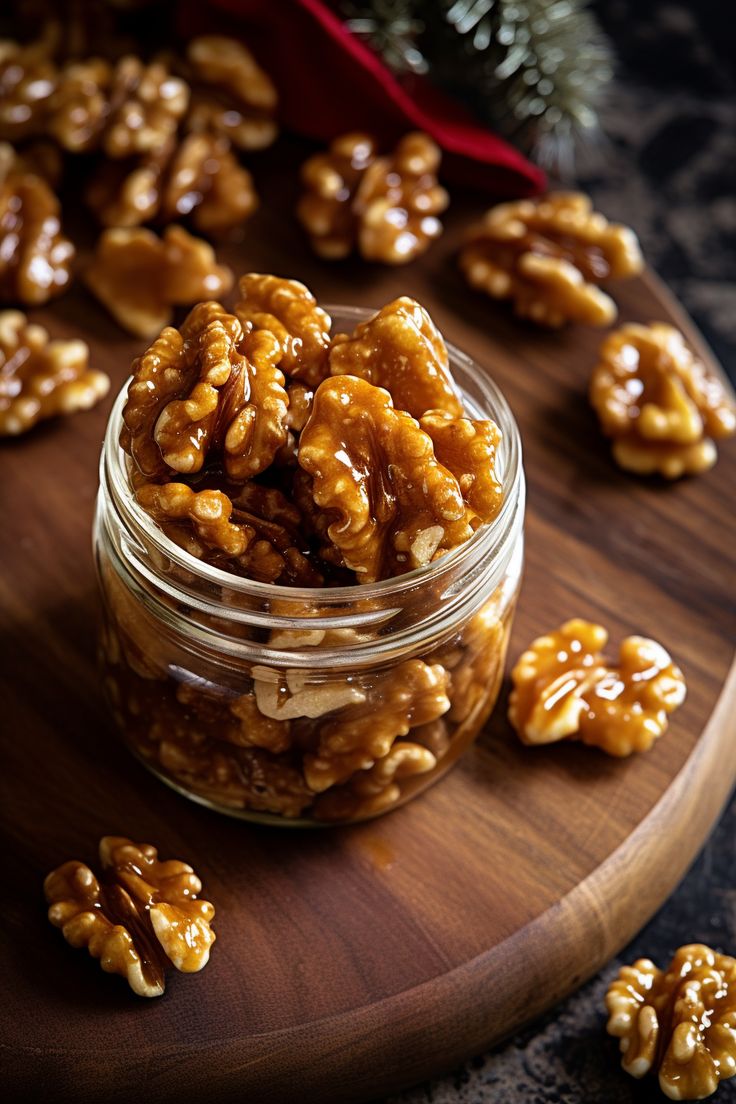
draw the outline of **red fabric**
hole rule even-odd
[[[463,108],[431,87],[425,80],[413,78],[410,89],[399,83],[379,58],[343,25],[339,18],[320,0],[215,0],[214,4],[194,3],[183,12],[188,33],[204,29],[240,32],[279,88],[281,121],[287,128],[324,142],[347,130],[366,129],[391,142],[411,127],[426,130],[446,153],[442,176],[507,197],[534,194],[545,188],[545,175],[507,143],[474,121]],[[229,27],[212,17],[213,5],[234,17]]]

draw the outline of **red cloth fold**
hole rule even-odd
[[[340,19],[320,0],[215,0],[215,5],[233,17],[228,28],[212,17],[212,5],[193,4],[185,9],[184,21],[187,31],[239,32],[279,88],[281,121],[288,129],[325,142],[348,130],[366,129],[388,143],[414,127],[428,132],[445,152],[442,177],[505,196],[519,196],[537,193],[545,188],[545,175],[512,146],[476,122],[463,108],[436,90],[424,79],[413,77],[410,88],[403,86],[369,48],[349,32]]]

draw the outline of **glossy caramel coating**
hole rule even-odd
[[[444,340],[425,309],[413,299],[403,296],[386,305],[371,318],[357,325],[352,335],[335,334],[329,356],[329,368],[331,376],[350,374],[389,391],[395,407],[419,418],[429,410],[441,410],[455,417],[462,416],[463,406],[450,372],[448,355]]]
[[[391,155],[378,157],[375,138],[360,132],[344,134],[334,140],[326,152],[311,157],[302,168],[301,176],[306,190],[299,202],[297,213],[310,238],[315,253],[327,259],[340,259],[357,249],[364,259],[390,264],[405,264],[423,253],[442,232],[439,216],[448,204],[448,195],[436,180],[441,154],[435,143],[423,132],[412,132],[401,139]]]
[[[533,745],[546,744],[567,738],[578,739],[618,757],[649,749],[668,727],[668,715],[684,701],[686,693],[684,677],[663,647],[654,641],[636,636],[628,637],[621,645],[618,663],[614,665],[602,656],[609,635],[602,626],[575,618],[547,635],[537,638],[520,658],[512,671],[513,688],[509,705],[509,718],[523,743]]]
[[[277,339],[280,349],[279,366],[287,377],[297,379],[314,388],[326,377],[331,323],[329,315],[320,307],[307,287],[298,281],[257,273],[248,273],[239,280],[240,297],[235,306],[235,312],[244,324],[250,324],[258,330],[268,330]]]
[[[215,935],[210,926],[216,910],[209,902],[197,898],[203,885],[190,866],[177,860],[160,861],[155,848],[148,844],[135,844],[126,838],[109,836],[101,838],[99,851],[102,873],[99,880],[90,868],[80,862],[70,861],[49,874],[44,885],[51,923],[60,928],[66,940],[74,947],[86,947],[92,956],[100,959],[103,970],[125,976],[136,995],[151,997],[162,995],[165,985],[165,967],[170,964],[183,973],[196,972],[206,966]]]
[[[623,469],[642,475],[657,474],[672,479],[705,471],[716,462],[717,453],[713,438],[723,438],[736,432],[736,404],[721,381],[708,373],[703,362],[691,351],[678,329],[663,323],[649,325],[627,324],[609,335],[600,350],[600,360],[592,375],[590,383],[590,401],[598,415],[603,432],[613,440],[613,457]]]
[[[233,273],[227,266],[217,264],[213,249],[208,243],[191,235],[182,227],[170,225],[159,239],[152,231],[140,228],[107,230],[99,237],[94,257],[85,273],[85,280],[90,290],[106,307],[123,328],[139,337],[152,338],[171,322],[174,305],[188,306],[205,299],[226,294],[233,285]]]
[[[623,1070],[638,1079],[651,1072],[658,1075],[660,1088],[666,1097],[675,1100],[700,1100],[714,1093],[720,1082],[736,1075],[736,960],[699,943],[680,947],[665,973],[647,959],[639,959],[631,966],[624,966],[606,992],[607,1032],[620,1039]]]
[[[0,140],[16,141],[43,135],[47,129],[49,105],[58,79],[57,68],[53,61],[54,35],[45,34],[40,39],[24,45],[9,39],[0,40]]]
[[[615,302],[597,286],[610,278],[629,278],[642,271],[643,262],[636,236],[629,228],[608,222],[601,213],[593,211],[590,200],[581,193],[558,192],[536,199],[518,200],[491,208],[480,223],[471,229],[459,257],[459,265],[469,284],[493,298],[511,300],[518,316],[555,329],[570,321],[605,327],[617,317]]]
[[[463,417],[455,417],[443,410],[428,410],[419,420],[420,427],[432,438],[436,459],[455,476],[466,502],[482,523],[489,523],[497,516],[503,501],[503,485],[497,471],[497,459],[501,438],[500,430],[492,420],[473,420]]]
[[[30,323],[21,311],[0,311],[0,436],[17,435],[29,430],[40,421],[59,415],[66,415],[91,408],[108,393],[110,382],[108,375],[89,367],[89,347],[81,340],[51,340],[46,330],[39,325]]]
[[[433,558],[467,540],[472,533],[460,487],[454,476],[436,461],[431,439],[408,413],[394,408],[388,392],[352,375],[327,379],[317,390],[311,415],[301,434],[298,463],[313,478],[313,501],[333,519],[327,527],[328,536],[361,582],[370,582],[428,564]]]
[[[173,136],[189,104],[189,88],[183,81],[169,73],[165,65],[159,62],[147,64],[134,56],[127,56],[112,64],[98,57],[71,63],[62,70],[51,101],[49,131],[64,149],[77,153],[100,148],[108,158],[117,159],[156,150]]]

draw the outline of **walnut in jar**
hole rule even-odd
[[[39,325],[30,323],[23,313],[9,310],[0,312],[0,436],[22,434],[41,420],[91,408],[107,394],[111,382],[106,374],[90,368],[88,346],[81,340],[51,340],[46,330]]]
[[[647,325],[627,324],[608,336],[600,351],[600,360],[592,375],[590,383],[590,401],[598,415],[603,432],[613,440],[613,458],[625,470],[644,475],[656,473],[671,479],[708,470],[716,462],[717,454],[714,438],[723,438],[736,432],[736,405],[719,379],[708,372],[704,364],[691,350],[678,330],[664,322]]]
[[[438,216],[447,208],[448,196],[437,180],[441,154],[435,143],[423,132],[414,132],[403,136],[391,156],[377,156],[375,140],[368,135],[355,132],[335,138],[327,152],[310,158],[302,168],[302,178],[306,191],[299,203],[297,213],[317,254],[328,259],[343,258],[357,248],[364,259],[391,264],[407,263],[424,252],[443,230]]]
[[[335,334],[329,353],[329,372],[334,376],[347,374],[359,377],[390,392],[395,407],[419,418],[429,410],[442,410],[455,417],[462,415],[463,405],[451,375],[447,350],[443,339],[426,310],[413,299],[403,296],[385,305],[371,318],[357,325],[353,335]]]
[[[279,367],[286,375],[315,388],[327,375],[327,360],[330,344],[331,318],[317,303],[311,291],[301,282],[266,274],[247,273],[238,282],[240,297],[234,310],[243,323],[271,333],[277,339],[280,349]]]
[[[62,233],[59,202],[46,179],[29,170],[23,159],[16,156],[8,146],[0,143],[0,302],[28,305],[41,305],[65,291],[71,281],[71,267],[75,253],[74,246]]]
[[[501,204],[487,211],[482,221],[470,230],[459,257],[459,265],[469,284],[493,298],[512,301],[516,314],[541,325],[557,328],[570,321],[603,327],[614,321],[617,315],[616,303],[597,286],[605,280],[629,278],[642,271],[643,261],[636,236],[628,227],[608,222],[603,215],[593,210],[589,199],[581,193],[559,193]]]
[[[123,416],[124,426],[121,443],[146,478],[164,478],[173,473],[190,474],[200,471],[206,458],[221,457],[227,476],[242,481],[266,469],[286,439],[287,398],[284,377],[277,365],[280,353],[278,342],[268,331],[245,332],[238,319],[216,302],[202,302],[191,311],[179,330],[168,326],[145,353],[135,361]]]
[[[298,463],[313,479],[312,494],[316,505],[331,519],[326,532],[346,564],[362,582],[371,582],[428,564],[434,558],[469,539],[473,531],[458,480],[436,460],[431,439],[407,412],[395,409],[388,392],[352,375],[327,379],[316,391],[311,415],[301,434]]]
[[[625,757],[636,751],[647,751],[668,727],[668,715],[685,700],[686,688],[684,677],[665,649],[655,641],[637,636],[628,637],[621,643],[618,665],[606,660],[602,654],[609,636],[602,626],[574,618],[552,632],[534,640],[512,670],[513,689],[509,705],[509,718],[523,743],[534,745],[549,744],[569,737],[596,746],[614,756]]]
[[[648,959],[639,959],[631,966],[624,966],[606,992],[607,1032],[620,1039],[623,1069],[635,1078],[640,1078],[651,1072],[657,1074],[662,1092],[672,1100],[700,1100],[715,1092],[720,1082],[736,1075],[736,960],[701,944],[691,944],[679,948],[665,972]]]
[[[90,290],[107,308],[124,329],[137,336],[150,338],[158,333],[170,322],[174,305],[188,305],[225,294],[233,284],[233,273],[227,266],[217,264],[213,249],[208,243],[191,235],[180,226],[169,226],[160,238],[147,229],[109,229],[101,235],[92,261],[85,272],[85,280]]]
[[[165,969],[170,964],[183,973],[197,972],[207,964],[215,935],[210,925],[216,911],[210,902],[198,898],[202,885],[190,865],[177,860],[159,861],[156,848],[148,844],[136,844],[122,837],[106,836],[100,840],[99,853],[102,873],[98,879],[90,868],[78,861],[68,861],[47,876],[44,885],[50,923],[60,928],[66,940],[74,947],[86,947],[92,956],[99,959],[103,970],[123,976],[137,995],[147,997],[161,996],[165,987]]]

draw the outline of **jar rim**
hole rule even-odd
[[[364,600],[393,598],[423,583],[436,579],[464,558],[488,554],[503,543],[514,518],[523,489],[522,449],[518,427],[508,402],[497,384],[468,354],[446,341],[451,367],[458,367],[483,396],[483,408],[469,397],[460,380],[455,380],[472,415],[494,419],[501,432],[504,496],[500,512],[491,522],[482,524],[467,541],[427,564],[399,575],[372,583],[357,583],[335,587],[298,587],[262,582],[237,575],[201,561],[172,541],[138,503],[130,485],[126,455],[119,442],[123,410],[132,376],[126,379],[117,395],[109,416],[100,461],[100,484],[110,486],[117,506],[165,557],[201,580],[237,594],[263,600],[321,603],[329,606]],[[374,316],[375,308],[328,304],[323,307],[329,315],[359,323]],[[223,603],[219,611],[224,620],[238,619],[238,610]]]

